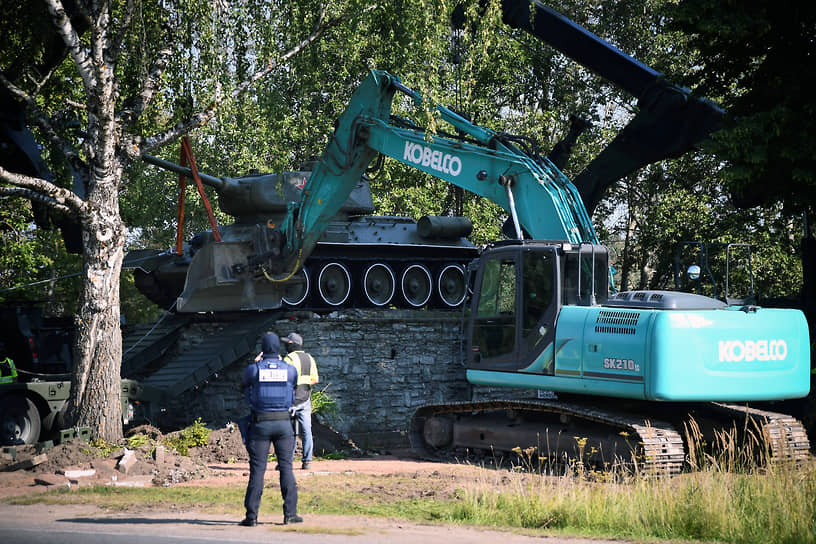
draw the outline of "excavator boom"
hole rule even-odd
[[[523,30],[589,69],[636,98],[639,111],[610,144],[573,179],[588,212],[592,213],[608,187],[627,175],[649,164],[680,156],[694,148],[720,127],[725,112],[710,100],[693,96],[689,90],[678,86],[667,80],[665,75],[645,65],[537,0],[502,0],[503,20],[506,25]]]
[[[286,242],[285,258],[295,264],[301,255],[308,255],[328,222],[378,152],[486,198],[500,206],[517,219],[519,227],[534,238],[564,240],[574,243],[599,243],[593,227],[574,185],[547,158],[530,156],[491,130],[473,124],[446,108],[437,106],[441,119],[470,137],[468,141],[428,134],[418,127],[403,122],[398,126],[391,122],[391,104],[396,90],[406,94],[418,104],[422,101],[421,95],[402,84],[398,78],[385,71],[372,71],[354,93],[345,112],[341,115],[328,145],[305,187],[301,201],[292,209],[291,220],[284,221],[283,231]]]

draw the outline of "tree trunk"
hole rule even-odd
[[[66,422],[69,426],[90,427],[92,437],[112,442],[122,439],[121,378],[121,358],[122,352],[119,297],[119,280],[124,252],[124,230],[118,207],[118,175],[109,174],[105,179],[96,180],[94,194],[88,199],[94,202],[97,213],[83,224],[83,238],[84,276],[77,313],[75,317],[76,333],[74,352],[74,371]]]

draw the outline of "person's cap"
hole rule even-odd
[[[299,346],[303,346],[303,339],[299,334],[295,332],[291,332],[285,337],[280,340],[284,341],[282,342],[295,344]]]
[[[279,355],[280,351],[280,340],[276,333],[266,333],[262,338],[261,344],[262,350],[264,357],[273,357]]]

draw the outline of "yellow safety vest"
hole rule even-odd
[[[15,364],[11,358],[7,357],[2,361],[0,361],[0,383],[11,383],[16,382],[18,375]]]

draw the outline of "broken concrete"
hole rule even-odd
[[[134,451],[126,448],[124,450],[124,454],[119,461],[117,465],[117,469],[122,473],[127,474],[137,461],[136,456]]]

